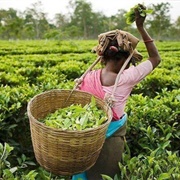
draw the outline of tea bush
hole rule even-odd
[[[70,177],[57,176],[45,170],[36,162],[32,146],[29,123],[26,111],[27,104],[32,97],[44,91],[52,89],[72,89],[74,85],[74,79],[80,76],[90,65],[96,59],[96,55],[91,53],[91,49],[98,43],[94,40],[80,41],[64,41],[60,42],[54,41],[0,41],[0,127],[0,176],[3,180],[18,179],[35,179],[39,180],[44,179],[70,179]],[[128,118],[126,151],[123,154],[123,161],[119,163],[120,172],[116,175],[114,179],[125,180],[125,179],[134,180],[138,179],[142,180],[151,179],[169,179],[175,180],[180,179],[180,160],[179,155],[180,143],[180,127],[179,123],[180,115],[180,63],[179,59],[180,55],[180,47],[179,42],[156,42],[162,59],[161,64],[148,76],[134,88],[127,103],[126,110]],[[145,60],[148,57],[144,47],[144,43],[138,43],[138,49],[143,55]],[[105,174],[103,179],[110,179]],[[95,68],[101,67],[99,63]]]

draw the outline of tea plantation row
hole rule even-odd
[[[72,89],[74,85],[73,80],[81,75],[90,65],[96,58],[95,54],[91,53],[91,49],[96,45],[97,41],[64,41],[60,42],[56,41],[1,41],[0,44],[0,176],[3,180],[38,179],[68,179],[71,177],[62,177],[51,174],[39,166],[35,159],[31,141],[29,122],[26,111],[27,104],[31,98],[40,93],[52,89]],[[126,109],[128,116],[127,142],[125,151],[123,155],[123,161],[119,163],[120,173],[114,179],[130,180],[165,179],[175,180],[180,179],[180,159],[179,155],[180,145],[180,62],[180,46],[179,42],[155,42],[158,48],[162,59],[161,65],[157,68],[139,84],[135,87],[128,101]],[[144,44],[140,42],[137,49],[144,55],[144,61],[147,57]],[[98,64],[95,68],[101,67]]]

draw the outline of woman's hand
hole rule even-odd
[[[134,9],[135,13],[135,20],[137,28],[142,28],[146,17],[146,15],[144,16],[140,15],[141,11],[140,12],[139,8],[144,10],[147,8],[141,4],[137,4],[140,5],[138,7]]]
[[[75,89],[79,90],[81,86],[82,81],[83,83],[83,78],[79,77],[81,78],[78,78],[74,80],[75,84]]]
[[[160,62],[161,60],[159,53],[154,43],[153,44],[153,40],[144,27],[144,22],[146,17],[145,13],[144,16],[140,15],[141,13],[141,9],[146,10],[144,9],[146,9],[143,5],[139,4],[139,8],[140,8],[139,10],[138,7],[134,10],[135,12],[135,20],[137,28],[145,44],[149,57],[148,59],[151,61],[153,68],[156,68]]]

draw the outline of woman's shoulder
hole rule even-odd
[[[137,66],[132,66],[127,69],[123,71],[122,77],[127,83],[130,82],[132,84],[136,84],[142,80],[144,78],[150,73],[152,72],[153,68],[152,63],[148,60],[147,60],[143,62],[138,64]]]
[[[141,72],[146,71],[151,72],[153,69],[152,63],[148,60],[144,61],[140,63],[136,66],[133,65],[129,67],[129,68],[124,70],[124,72],[128,72],[129,73],[130,72],[137,71],[137,70]]]
[[[101,71],[101,69],[94,69],[96,70],[91,70],[86,73],[85,74],[85,78],[91,78],[89,79],[96,78],[100,77]]]

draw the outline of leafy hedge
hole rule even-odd
[[[26,111],[28,101],[35,95],[47,90],[54,89],[72,89],[74,85],[73,80],[82,74],[96,58],[95,54],[91,53],[91,49],[95,46],[97,41],[64,41],[60,42],[52,41],[0,41],[0,127],[0,176],[3,180],[18,179],[68,179],[71,177],[57,177],[39,166],[35,159],[30,136],[29,122]],[[128,119],[127,140],[126,149],[123,155],[123,161],[119,163],[120,173],[114,179],[130,180],[137,179],[171,179],[173,180],[180,179],[180,160],[179,155],[180,143],[180,126],[179,122],[180,116],[180,49],[179,42],[156,42],[162,58],[162,63],[153,72],[134,88],[126,106],[126,111],[128,115]],[[139,43],[138,48],[143,55],[145,60],[147,57],[143,43]],[[111,179],[104,175],[104,179]]]

